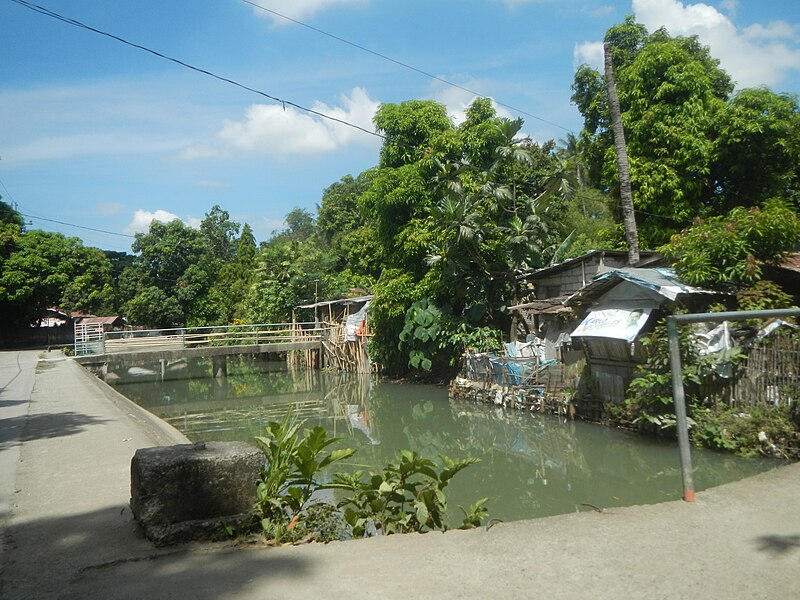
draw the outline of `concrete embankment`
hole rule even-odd
[[[489,530],[401,536],[351,542],[276,548],[238,548],[216,545],[155,549],[144,539],[128,508],[130,459],[138,447],[186,442],[181,435],[100,383],[70,361],[51,355],[43,362],[32,352],[0,352],[0,515],[4,544],[0,553],[0,598],[404,598],[664,598],[687,597],[724,598],[800,598],[800,463],[700,493],[694,506],[679,501],[496,525]]]

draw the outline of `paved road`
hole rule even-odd
[[[312,598],[570,598],[747,598],[792,599],[800,597],[800,463],[700,493],[694,506],[680,501],[497,525],[488,530],[400,536],[352,542],[279,548],[234,548],[223,545],[190,546],[157,550],[144,540],[129,511],[129,462],[137,447],[184,442],[182,436],[117,395],[66,359],[36,363],[36,353],[0,353],[0,517],[4,530],[0,598]]]

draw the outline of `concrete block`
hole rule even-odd
[[[248,516],[255,502],[255,492],[264,458],[259,449],[242,442],[200,442],[202,443],[138,449],[131,462],[131,510],[143,529],[146,536],[158,546],[201,539],[218,539],[222,533],[221,518],[235,524]]]

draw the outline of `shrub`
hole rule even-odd
[[[307,430],[301,435],[305,421],[299,420],[289,410],[282,424],[274,421],[268,423],[265,436],[256,437],[256,444],[265,455],[265,463],[257,489],[255,512],[264,533],[268,537],[280,541],[296,528],[301,519],[315,513],[305,510],[315,491],[326,488],[319,479],[324,468],[335,462],[348,458],[356,452],[353,448],[347,448],[328,451],[328,447],[337,442],[339,438],[330,437],[325,429],[318,426]]]
[[[759,455],[788,457],[780,448],[796,447],[798,433],[791,419],[790,410],[786,407],[777,407],[766,405],[757,405],[746,407],[732,407],[721,403],[708,406],[692,406],[692,414],[696,424],[693,430],[693,439],[696,445],[707,448],[728,450],[743,456],[752,456]]]
[[[351,474],[337,474],[334,485],[341,489],[349,491],[352,495],[341,501],[338,506],[344,509],[344,517],[352,529],[354,537],[437,530],[446,530],[445,516],[447,507],[444,489],[458,472],[479,460],[474,458],[456,460],[443,456],[439,457],[442,464],[438,471],[434,462],[421,457],[415,452],[404,450],[399,453],[397,462],[391,462],[379,473],[372,473],[365,479],[361,470]],[[475,503],[467,510],[462,509],[464,516],[461,528],[478,527],[488,511],[483,507],[488,499],[484,498]]]

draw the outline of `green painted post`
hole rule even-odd
[[[683,490],[683,499],[688,502],[695,502],[695,496],[692,473],[693,471],[689,441],[687,416],[683,383],[679,341],[678,335],[677,322],[674,316],[669,316],[666,321],[669,343],[669,350],[675,411]]]

